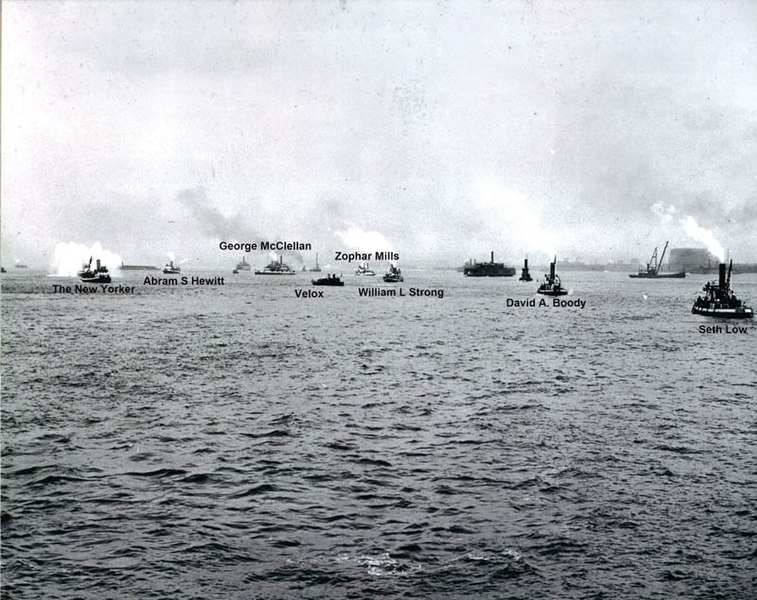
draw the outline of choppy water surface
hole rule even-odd
[[[563,273],[564,282],[586,309],[506,308],[505,298],[532,299],[537,283],[468,279],[455,272],[408,272],[403,287],[442,288],[445,298],[359,298],[353,276],[342,289],[325,289],[325,299],[296,299],[294,288],[309,287],[307,275],[270,279],[242,273],[220,288],[149,288],[133,273],[136,295],[120,297],[51,294],[53,279],[33,273],[4,275],[2,302],[2,598],[9,598],[709,598],[754,598],[757,530],[756,327],[745,334],[701,334],[698,325],[714,323],[688,313],[705,276],[678,281],[633,281],[623,274]],[[757,276],[734,277],[738,295],[757,301]]]

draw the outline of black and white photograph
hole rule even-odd
[[[0,163],[0,599],[5,600],[131,599],[752,600],[757,596],[757,126],[757,1],[731,0],[2,0]]]

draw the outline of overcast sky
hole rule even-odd
[[[757,3],[750,1],[577,2],[429,0],[379,2],[346,0],[246,2],[170,1],[24,2],[8,0],[2,9],[2,260],[47,267],[57,243],[98,243],[132,263],[161,264],[169,251],[179,259],[217,265],[239,259],[218,250],[218,241],[287,240],[309,242],[323,254],[383,239],[406,262],[486,258],[491,248],[506,262],[556,252],[566,258],[647,259],[655,245],[703,246],[685,233],[689,216],[741,261],[757,261]]]

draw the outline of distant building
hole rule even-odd
[[[694,272],[706,272],[716,268],[719,262],[718,258],[711,254],[708,250],[699,248],[676,248],[670,250],[670,271],[675,272],[679,271]]]

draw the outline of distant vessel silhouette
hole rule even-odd
[[[491,251],[491,260],[487,263],[477,263],[471,259],[464,265],[463,272],[465,276],[480,277],[500,277],[513,276],[515,273],[515,268],[511,267],[507,267],[502,263],[494,263],[494,251]]]
[[[154,266],[148,265],[127,265],[122,262],[118,268],[123,271],[136,270],[159,270],[159,268]]]
[[[315,267],[311,269],[310,268],[310,272],[321,272],[321,268],[319,267],[318,258],[318,253],[316,253]]]
[[[519,281],[524,281],[528,282],[532,281],[532,277],[530,275],[528,267],[528,260],[526,257],[524,260],[524,266],[523,266],[521,275],[519,279]]]
[[[666,241],[662,254],[658,262],[656,246],[650,260],[646,265],[646,269],[642,270],[635,274],[629,274],[629,278],[685,278],[685,273],[684,271],[673,273],[661,273],[662,266],[666,250],[668,246],[668,241]]]
[[[247,263],[244,256],[243,256],[241,261],[236,265],[235,270],[236,272],[243,271],[251,271],[251,267],[250,263]]]

